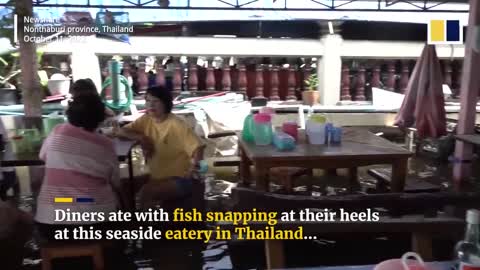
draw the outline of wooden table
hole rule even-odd
[[[4,151],[0,151],[0,167],[10,167],[33,166],[39,166],[44,165],[44,161],[39,158],[39,152],[24,153],[18,154],[12,151],[12,145],[8,141],[5,145]],[[132,149],[137,143],[136,141],[126,140],[122,140],[115,138],[113,141],[115,150],[119,161],[122,162],[128,161],[129,182],[131,193],[132,191],[131,198],[133,204],[131,205],[135,205],[134,181],[133,170]]]
[[[39,158],[39,152],[24,153],[18,154],[12,151],[12,145],[7,142],[3,151],[0,151],[0,166],[3,167],[39,166],[44,165],[44,161]],[[132,149],[137,143],[136,141],[126,140],[122,140],[115,138],[113,142],[118,159],[120,162],[124,162],[128,160],[128,176],[131,193],[132,205],[135,205],[135,185],[133,176]],[[16,128],[36,128],[42,132],[43,127],[41,118],[35,117],[14,117],[13,119],[8,117],[0,117],[0,124],[3,128],[3,133],[6,133],[7,127],[11,129]],[[13,127],[5,124],[5,122],[15,122]]]
[[[358,184],[356,172],[357,167],[378,164],[392,164],[392,177],[391,188],[392,192],[401,192],[404,188],[407,171],[407,166],[408,158],[412,156],[412,153],[403,148],[392,143],[365,130],[350,128],[343,128],[342,144],[338,145],[311,145],[306,143],[305,135],[302,131],[295,151],[283,152],[275,149],[273,145],[265,146],[258,146],[252,143],[245,142],[239,135],[239,147],[241,159],[240,171],[243,182],[248,185],[250,178],[250,165],[255,165],[255,173],[254,178],[256,182],[257,189],[264,190],[268,190],[269,184],[268,176],[270,168],[279,167],[294,167],[328,169],[343,168],[349,168],[351,173],[351,185]]]
[[[12,151],[12,145],[8,141],[5,145],[5,150],[0,152],[0,166],[5,167],[33,166],[44,165],[44,161],[39,159],[39,152],[23,153],[18,154]],[[115,138],[113,141],[115,150],[119,161],[124,162],[131,157],[131,150],[136,143],[135,141],[127,140],[122,140]]]
[[[478,146],[480,145],[480,135],[468,134],[464,134],[466,135],[456,135],[455,138],[460,141],[467,143],[469,143],[473,145]]]

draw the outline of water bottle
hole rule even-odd
[[[459,266],[458,270],[480,270],[480,258],[479,235],[480,211],[473,209],[467,211],[466,219],[467,225],[464,240],[456,244],[455,251],[459,262]]]
[[[273,132],[271,120],[271,115],[267,114],[263,114],[259,113],[254,116],[254,121],[255,125],[254,130],[254,139],[256,144],[259,145],[268,145],[272,143],[273,137]]]
[[[254,142],[254,123],[253,116],[254,115],[250,114],[245,118],[242,133],[242,137],[244,141],[249,142]]]
[[[331,129],[331,134],[330,143],[333,144],[341,144],[342,132],[342,128],[340,127],[333,127],[332,131]]]
[[[295,147],[295,139],[290,135],[286,133],[282,132],[276,132],[274,135],[273,139],[273,143],[276,149],[280,150],[281,151],[290,151],[294,149]]]
[[[334,127],[332,123],[328,123],[324,125],[325,132],[325,142],[323,142],[327,145],[329,145],[332,141]]]

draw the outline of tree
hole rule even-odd
[[[36,46],[34,42],[25,42],[24,39],[25,34],[24,29],[25,26],[30,26],[30,23],[24,21],[24,17],[33,17],[33,6],[31,0],[15,0],[15,12],[18,16],[18,31],[20,58],[20,65],[21,69],[24,110],[26,116],[42,116],[42,92],[39,78],[38,77],[38,67],[36,50]]]

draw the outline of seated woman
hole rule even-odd
[[[187,123],[172,113],[173,101],[171,94],[167,89],[158,86],[147,89],[146,98],[145,96],[147,113],[118,131],[116,135],[139,141],[143,147],[150,173],[142,192],[142,206],[145,207],[155,201],[162,201],[176,198],[190,194],[192,190],[192,174],[199,165],[203,157],[204,146],[200,139],[188,125]]]
[[[40,158],[45,161],[45,175],[39,194],[35,219],[39,224],[40,232],[52,240],[52,233],[59,228],[63,228],[68,224],[93,224],[97,222],[81,222],[55,221],[55,210],[60,209],[78,212],[103,212],[107,218],[109,212],[117,211],[121,206],[128,207],[127,200],[119,181],[119,164],[112,141],[96,132],[97,127],[105,118],[105,106],[98,95],[80,95],[70,102],[66,112],[69,123],[57,125],[45,141],[40,152]],[[54,203],[57,197],[64,197],[73,198],[74,203]],[[75,203],[76,198],[87,198],[93,202]]]
[[[99,93],[93,81],[92,80],[87,78],[88,79],[80,79],[74,82],[70,91],[70,98],[73,99],[76,97],[83,95],[99,95]],[[116,116],[115,115],[115,113],[110,109],[106,107],[105,109],[105,113],[107,117],[107,118]],[[64,104],[67,105],[69,104]]]

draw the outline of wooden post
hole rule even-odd
[[[191,63],[189,66],[189,70],[188,85],[189,91],[197,91],[198,89],[198,82],[197,67],[195,63]]]
[[[402,69],[400,81],[399,85],[400,89],[400,93],[404,94],[408,85],[409,79],[409,70],[408,61],[402,61]]]
[[[478,89],[480,89],[480,76],[477,75],[478,66],[480,66],[480,56],[479,52],[474,50],[476,43],[476,29],[480,24],[480,1],[476,0],[470,0],[470,9],[466,43],[465,46],[465,54],[463,66],[463,73],[461,85],[460,98],[461,106],[457,130],[457,134],[474,134],[475,121],[476,115],[476,106],[478,95]],[[471,164],[466,162],[463,162],[454,164],[453,178],[458,188],[461,182],[471,175]],[[472,145],[456,140],[455,155],[456,160],[467,161],[472,160],[473,149]]]
[[[374,66],[373,71],[371,82],[371,86],[377,88],[379,88],[381,84],[380,72],[381,72],[380,66],[377,62]]]
[[[388,64],[388,74],[386,86],[388,90],[393,91],[395,91],[395,62],[394,60],[390,60]]]
[[[231,91],[232,89],[232,79],[230,73],[230,67],[227,63],[223,68],[222,83],[222,87],[223,91]]]
[[[206,89],[209,91],[214,91],[215,89],[215,76],[213,67],[210,64],[207,68],[206,81]]]
[[[181,91],[182,89],[182,75],[181,64],[177,62],[174,65],[173,83],[173,87],[174,91]]]
[[[295,73],[295,69],[293,66],[289,66],[291,67],[288,70],[288,88],[286,100],[295,100],[297,99],[295,95],[296,79]]]
[[[365,73],[366,71],[364,66],[362,64],[359,68],[357,78],[357,84],[355,96],[355,100],[358,101],[364,101],[366,100],[365,93],[365,82],[366,84]]]
[[[20,64],[21,70],[24,111],[26,116],[42,116],[42,102],[43,94],[38,75],[38,67],[36,50],[36,46],[34,42],[25,42],[23,37],[29,34],[24,32],[24,27],[32,26],[32,23],[24,23],[24,17],[33,17],[33,6],[31,0],[18,0],[12,2],[15,3],[15,11],[18,16],[18,36],[20,48]]]
[[[279,70],[277,66],[273,66],[273,67],[271,70],[271,95],[270,100],[280,100],[279,93],[279,83],[278,72]]]
[[[348,66],[347,65],[343,65],[342,70],[341,93],[341,100],[344,101],[344,100],[349,101],[351,100],[350,89],[350,80],[349,73],[350,71]]]
[[[238,91],[244,93],[246,97],[247,93],[247,79],[246,68],[244,64],[239,64],[238,73]]]
[[[263,68],[261,65],[257,65],[256,70],[256,77],[255,81],[256,89],[256,97],[264,97],[263,90],[264,85],[263,74]]]

